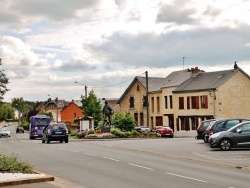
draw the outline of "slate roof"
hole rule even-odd
[[[221,71],[211,72],[202,72],[198,73],[195,77],[191,77],[180,85],[175,89],[174,88],[173,93],[184,92],[199,91],[214,90],[225,83],[239,71],[240,71],[244,74],[249,77],[246,73],[239,68],[235,69]]]
[[[189,69],[183,69],[185,70],[175,71],[171,73],[166,77],[166,81],[163,83],[162,88],[173,87],[177,86],[181,84],[188,79],[189,79],[191,74]]]
[[[190,77],[190,74],[189,69],[184,69],[186,70],[176,71],[175,71],[171,73],[166,77],[165,78],[161,77],[148,77],[148,92],[155,92],[159,91],[163,88],[167,87],[171,87],[176,86],[182,83]],[[120,98],[118,102],[119,103],[130,89],[134,84],[137,80],[142,83],[142,84],[146,89],[146,77],[140,77],[138,76],[134,78],[134,79],[125,91]]]

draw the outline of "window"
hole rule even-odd
[[[134,97],[130,97],[129,102],[130,106],[128,107],[133,108],[134,108]]]
[[[138,83],[137,86],[137,91],[140,91],[140,87]]]
[[[238,120],[230,120],[226,122],[225,128],[228,129],[241,122]]]
[[[240,127],[243,133],[244,132],[250,132],[250,124],[248,123],[249,124],[244,124],[244,125]]]
[[[153,113],[154,111],[154,98],[152,96],[151,101],[151,107]]]
[[[190,109],[190,97],[187,97],[187,109]]]
[[[172,95],[170,95],[169,98],[169,104],[170,102],[169,106],[170,104],[170,109],[174,108],[173,107]]]
[[[164,96],[165,108],[166,109],[168,109],[168,96]]]
[[[161,98],[157,97],[157,112],[160,112],[160,99]]]
[[[144,125],[144,117],[143,113],[140,113],[140,124],[143,125]]]
[[[199,97],[197,96],[192,96],[191,99],[191,108],[194,109],[199,109]]]
[[[147,97],[145,96],[144,95],[142,100],[143,102],[143,107],[147,107]]]
[[[184,109],[184,97],[179,97],[179,109]]]
[[[202,109],[207,109],[208,107],[208,98],[205,94],[205,96],[200,96],[201,106]]]

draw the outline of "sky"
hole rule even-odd
[[[48,0],[0,0],[0,56],[3,64],[0,68],[4,71],[10,82],[7,86],[10,90],[5,95],[3,101],[10,102],[14,98],[22,98],[27,101],[44,101],[50,98],[54,99],[57,97],[68,101],[81,99],[81,95],[85,96],[85,85],[88,93],[92,89],[98,98],[119,98],[136,76],[144,76],[147,70],[149,77],[165,77],[172,72],[188,68],[197,67],[207,72],[232,69],[235,61],[237,61],[238,66],[250,75],[250,0],[244,0],[162,0]]]

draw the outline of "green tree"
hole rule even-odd
[[[3,98],[3,97],[7,91],[8,91],[10,90],[6,88],[8,87],[6,86],[9,82],[9,81],[4,72],[4,70],[0,70],[0,100],[4,99]],[[2,65],[2,61],[0,57],[0,66]]]
[[[12,100],[12,107],[16,109],[18,111],[18,115],[19,125],[21,120],[21,122],[25,121],[28,113],[34,104],[30,102],[24,100],[23,97],[19,97],[21,98],[14,98],[10,99]],[[21,119],[25,119],[25,120],[23,120]]]
[[[87,98],[82,98],[82,108],[84,111],[85,116],[92,116],[94,118],[95,126],[99,125],[98,124],[102,119],[102,108],[100,100],[98,99],[96,95],[95,95],[93,90],[91,90]]]
[[[6,121],[11,119],[15,119],[14,118],[15,113],[14,115],[14,110],[11,105],[11,104],[1,102],[0,107],[0,121]]]
[[[113,125],[116,127],[114,128],[118,128],[123,131],[130,131],[134,130],[136,123],[134,119],[131,114],[127,113],[123,114],[114,114],[113,118],[112,119]]]

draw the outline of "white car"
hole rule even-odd
[[[11,136],[10,133],[10,128],[7,126],[2,126],[4,127],[0,127],[0,138],[2,136],[6,136],[10,137]]]

